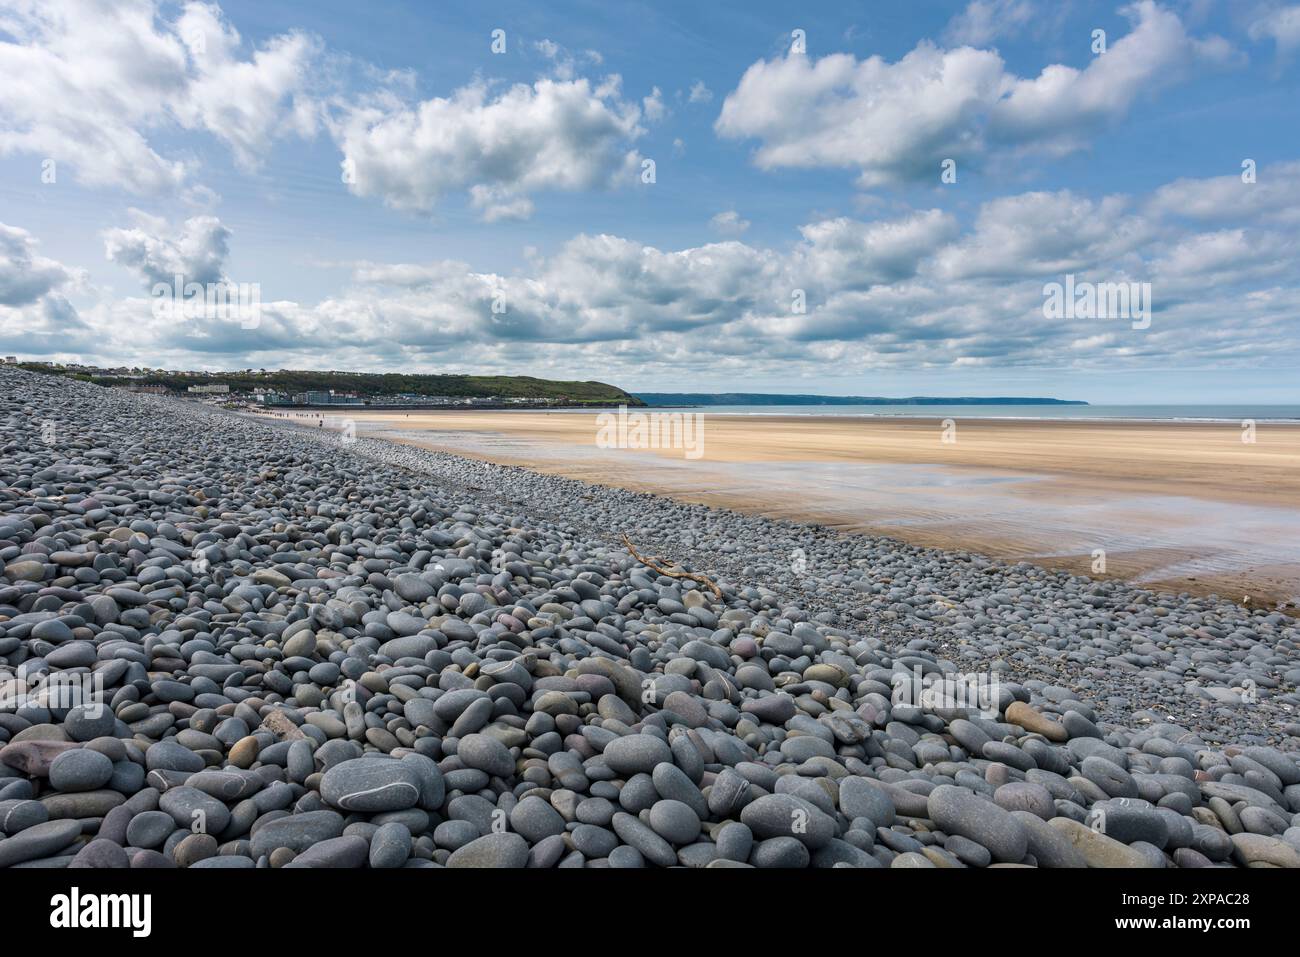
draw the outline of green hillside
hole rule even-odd
[[[523,376],[487,376],[387,373],[363,373],[299,370],[260,371],[250,370],[217,373],[156,370],[90,369],[72,366],[59,367],[25,362],[23,366],[34,371],[67,375],[106,386],[143,385],[161,385],[178,392],[184,392],[191,386],[218,383],[229,384],[232,393],[246,393],[258,388],[291,394],[308,391],[356,392],[367,398],[408,393],[466,398],[479,397],[554,399],[577,405],[620,405],[639,406],[645,404],[617,387],[597,381],[562,381]]]

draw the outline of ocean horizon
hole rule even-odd
[[[878,404],[710,405],[649,406],[646,411],[693,410],[716,415],[781,416],[929,419],[940,418],[1042,420],[1067,420],[1220,422],[1240,424],[1244,420],[1279,423],[1300,422],[1300,404],[1156,404],[1076,405],[1036,404],[972,404],[882,405]]]

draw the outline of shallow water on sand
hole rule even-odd
[[[1095,576],[1116,575],[1153,587],[1176,591],[1215,592],[1235,600],[1269,605],[1300,599],[1300,509],[1224,501],[1090,485],[1070,477],[1024,471],[924,464],[798,461],[761,462],[699,461],[498,432],[377,427],[362,421],[361,434],[446,450],[575,478],[786,519],[815,521],[835,528],[884,534],[917,544],[970,550],[1006,559],[1032,561]]]

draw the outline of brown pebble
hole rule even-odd
[[[269,860],[271,868],[277,869],[292,861],[296,855],[294,851],[286,847],[278,847],[270,855]]]
[[[173,857],[176,863],[181,867],[188,867],[199,861],[215,856],[218,851],[218,843],[212,835],[206,834],[190,834],[175,847]]]
[[[249,768],[257,759],[260,749],[259,742],[255,736],[250,735],[242,738],[231,746],[228,756],[229,762],[236,767],[243,769]]]

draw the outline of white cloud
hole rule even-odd
[[[71,354],[92,355],[105,347],[105,340],[86,323],[69,301],[60,294],[50,293],[27,307],[9,308],[0,303],[0,348],[7,354],[26,356],[56,357]]]
[[[1300,244],[1293,235],[1241,228],[1232,228],[1209,233],[1188,235],[1166,244],[1150,265],[1153,288],[1159,287],[1165,300],[1196,306],[1205,298],[1205,289],[1265,289],[1287,283],[1294,273],[1294,264],[1300,251]]]
[[[985,202],[968,227],[939,209],[872,221],[835,218],[809,222],[789,250],[768,249],[733,240],[677,250],[662,250],[616,235],[580,235],[517,275],[479,273],[462,263],[358,264],[355,289],[308,311],[322,324],[348,316],[348,340],[360,350],[383,350],[394,337],[410,355],[454,342],[478,356],[500,356],[522,347],[539,362],[571,370],[597,358],[610,373],[639,371],[648,362],[723,370],[741,359],[814,372],[821,363],[847,363],[859,368],[1058,366],[1093,368],[1193,357],[1198,361],[1243,362],[1248,355],[1278,355],[1278,344],[1300,320],[1300,283],[1287,269],[1296,252],[1288,231],[1253,222],[1199,230],[1158,209],[1154,199],[1117,196],[1092,199],[1065,192],[1024,194]],[[1097,281],[1151,281],[1158,312],[1151,329],[1140,332],[1112,321],[1053,323],[1042,318],[1042,283],[1068,272]],[[795,289],[804,290],[806,312],[791,310]],[[1284,166],[1261,168],[1261,182],[1280,176]],[[506,315],[493,315],[491,302],[499,294],[507,305]],[[1186,180],[1178,188],[1191,193],[1198,185]]]
[[[863,222],[842,217],[809,224],[799,228],[806,243],[796,248],[792,258],[794,277],[802,285],[814,284],[824,290],[858,290],[881,284],[895,283],[915,276],[925,261],[933,256],[959,233],[958,224],[952,216],[936,209],[893,220]]]
[[[56,4],[17,0],[5,12],[2,26],[13,39],[0,41],[0,154],[21,153],[54,159],[87,185],[117,187],[136,193],[155,194],[176,190],[192,172],[193,160],[163,155],[153,144],[154,134],[173,126],[210,133],[231,147],[242,164],[253,165],[283,130],[310,130],[314,108],[304,91],[317,43],[299,33],[275,37],[245,60],[240,58],[241,38],[213,6],[189,3],[175,22],[163,21],[153,0],[70,0]]]
[[[1189,78],[1197,68],[1223,66],[1234,62],[1237,53],[1220,37],[1199,39],[1189,36],[1178,16],[1148,0],[1143,0],[1123,10],[1133,23],[1132,31],[1110,44],[1106,53],[1094,57],[1083,70],[1057,64],[1045,68],[1036,79],[1014,79],[1004,97],[992,107],[989,119],[993,135],[1006,141],[1062,154],[1084,148],[1095,130],[1126,115],[1138,97]]]
[[[480,211],[480,218],[487,223],[510,220],[519,221],[530,219],[534,211],[534,203],[525,196],[515,195],[509,188],[501,188],[477,184],[470,188],[471,205]]]
[[[581,236],[567,242],[555,256],[541,264],[532,280],[511,280],[512,300],[536,303],[532,308],[551,337],[573,341],[608,340],[715,326],[740,316],[741,311],[768,298],[771,281],[779,274],[780,260],[774,253],[731,241],[668,252],[613,235]]]
[[[113,228],[104,231],[105,252],[108,260],[126,267],[136,275],[144,286],[151,288],[156,283],[171,284],[179,274],[184,282],[217,283],[225,279],[225,262],[228,256],[230,232],[217,217],[205,215],[189,218],[178,230],[161,218],[150,216],[137,210],[131,210],[135,224],[129,228]]]
[[[57,261],[41,256],[37,251],[38,241],[24,229],[0,223],[0,306],[9,307],[25,306],[38,302],[50,293],[78,280],[77,274]]]
[[[1031,0],[975,0],[950,21],[944,32],[945,42],[951,46],[969,45],[978,47],[987,46],[1001,38],[1015,35],[1042,15]]]
[[[689,103],[705,103],[710,102],[713,98],[713,93],[702,80],[694,83],[690,88],[688,97]]]
[[[648,365],[722,376],[752,376],[758,370],[823,376],[826,369],[1072,368],[1089,370],[1204,363],[1226,366],[1299,359],[1300,293],[1294,228],[1240,202],[1235,217],[1218,178],[1178,181],[1149,196],[1084,197],[1069,191],[1027,193],[986,201],[967,224],[942,209],[918,210],[873,220],[822,218],[805,224],[791,244],[768,248],[735,240],[665,250],[622,236],[581,234],[509,275],[479,270],[464,262],[355,263],[348,286],[317,303],[263,300],[261,326],[251,331],[218,319],[160,322],[147,298],[106,299],[72,310],[76,273],[37,254],[33,237],[10,226],[0,234],[0,290],[17,305],[0,306],[1,344],[16,352],[17,335],[38,331],[47,352],[117,362],[211,367],[320,365],[323,350],[334,367],[410,368],[454,357],[468,367],[525,363],[537,374],[580,376],[597,364],[606,380],[642,373]],[[1049,321],[1043,317],[1043,285],[1068,273],[1093,282],[1151,282],[1156,310],[1149,330],[1112,320]],[[144,219],[114,234],[118,261],[131,264],[145,282],[188,258],[216,268],[219,224],[188,223],[179,231]],[[1259,168],[1259,184],[1283,180],[1293,163]],[[1183,198],[1200,219],[1174,207]],[[800,289],[806,310],[791,308]]]
[[[1249,36],[1256,41],[1271,39],[1276,45],[1279,55],[1286,56],[1300,48],[1300,5],[1276,6],[1261,13],[1249,26]]]
[[[353,278],[356,282],[369,285],[414,288],[450,280],[470,271],[469,266],[462,262],[445,260],[426,264],[400,263],[396,264],[362,261],[353,264]]]
[[[1058,192],[1033,192],[990,200],[981,207],[971,231],[937,255],[935,266],[938,273],[952,279],[988,278],[1000,279],[1057,274],[1081,270],[1099,262],[1120,262],[1154,237],[1150,221],[1130,213],[1127,198],[1110,197],[1095,201],[1064,191]]]
[[[570,80],[575,78],[582,63],[598,67],[604,62],[603,54],[593,49],[587,49],[575,54],[556,42],[548,38],[533,42],[533,48],[544,58],[551,61],[551,69],[555,79]]]
[[[1145,0],[1124,9],[1134,28],[1082,70],[1060,64],[1048,66],[1033,80],[1010,73],[998,53],[966,46],[944,51],[926,40],[893,64],[876,55],[860,62],[850,54],[833,54],[814,60],[799,54],[753,63],[726,99],[714,129],[723,137],[758,139],[755,162],[764,169],[833,167],[859,169],[859,183],[868,189],[902,181],[938,177],[943,159],[976,160],[993,150],[1010,148],[1060,154],[1084,148],[1091,132],[1126,115],[1139,95],[1185,77],[1197,66],[1230,62],[1234,53],[1221,38],[1190,38],[1176,14]]]
[[[751,225],[750,221],[743,219],[734,209],[718,213],[709,220],[713,228],[718,232],[729,235],[738,235],[744,233]]]
[[[651,94],[642,100],[642,111],[647,121],[654,122],[662,120],[667,114],[666,108],[663,100],[661,91],[657,86],[652,89]]]
[[[735,91],[728,95],[714,128],[724,137],[756,138],[761,141],[754,160],[761,168],[833,166],[860,169],[862,185],[873,186],[898,179],[917,177],[924,166],[937,176],[939,159],[975,149],[979,134],[977,119],[1003,91],[1005,76],[1001,59],[994,53],[965,48],[944,52],[925,42],[892,65],[877,56],[860,62],[850,54],[832,54],[815,61],[799,54],[753,64],[746,72]]]
[[[1295,226],[1300,224],[1300,162],[1292,161],[1257,167],[1255,182],[1243,182],[1242,173],[1238,173],[1203,179],[1187,178],[1176,180],[1157,189],[1147,204],[1149,212],[1158,216],[1179,217],[1215,223],[1238,221]]]
[[[172,13],[151,0],[68,0],[63,4],[10,0],[0,22],[0,154],[21,153],[52,159],[84,184],[158,197],[194,183],[200,151],[159,146],[178,129],[208,134],[224,144],[244,169],[256,167],[279,137],[309,137],[324,128],[336,139],[353,194],[378,197],[392,208],[428,212],[449,191],[464,191],[485,222],[529,218],[534,208],[529,194],[542,190],[582,190],[635,182],[642,123],[662,120],[668,112],[658,86],[640,100],[624,97],[617,74],[596,81],[577,76],[578,63],[600,64],[601,56],[590,49],[574,57],[549,39],[533,45],[550,62],[552,76],[506,88],[480,78],[444,97],[412,100],[413,74],[354,65],[373,90],[365,94],[342,90],[337,73],[340,58],[327,55],[319,38],[293,30],[251,46],[214,4],[188,2]]]
[[[390,103],[353,108],[333,129],[353,181],[349,187],[357,196],[381,198],[387,205],[401,210],[430,211],[448,191],[472,190],[472,201],[489,216],[507,207],[516,215],[525,211],[519,199],[534,191],[602,188],[635,180],[632,174],[639,159],[631,144],[643,134],[641,109],[621,98],[619,78],[611,76],[594,88],[586,78],[570,80],[541,79],[531,85],[517,84],[495,95],[486,83],[476,81],[445,98],[437,97],[412,105]]]
[[[175,28],[185,44],[193,71],[185,97],[178,99],[173,108],[180,121],[188,127],[206,129],[227,143],[244,166],[255,167],[271,141],[289,131],[309,137],[316,129],[320,105],[301,92],[309,86],[309,72],[322,51],[318,39],[296,32],[273,38],[247,60],[239,59],[241,40],[237,31],[222,19],[219,7],[193,2],[187,5]]]
[[[0,347],[7,353],[45,355],[68,349],[93,349],[100,345],[66,297],[85,282],[84,273],[39,254],[37,240],[25,229],[0,223]]]

